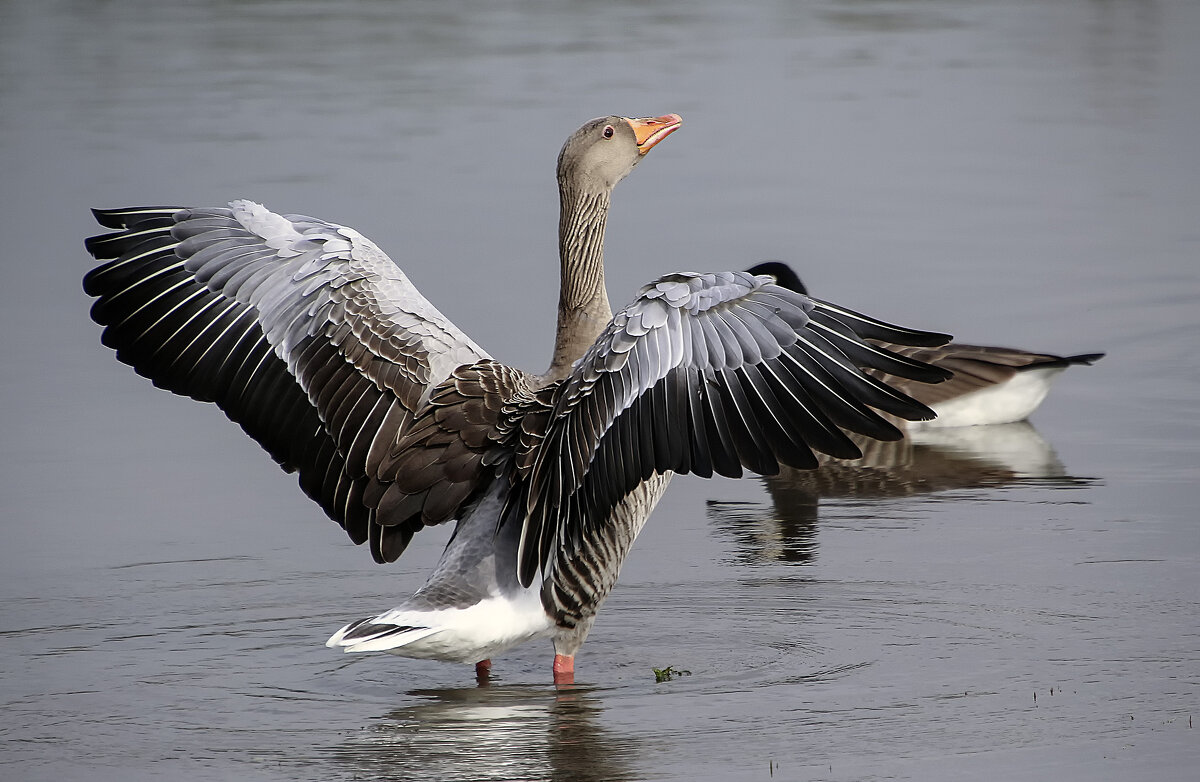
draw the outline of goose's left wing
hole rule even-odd
[[[775,285],[771,277],[731,271],[718,274],[673,273],[645,287],[638,298],[620,313],[559,387],[549,410],[538,416],[543,435],[528,466],[519,555],[519,579],[529,585],[556,547],[577,547],[584,536],[600,533],[614,505],[652,475],[670,472],[740,477],[743,469],[773,475],[781,464],[808,469],[818,466],[812,448],[840,458],[858,458],[862,453],[842,429],[884,440],[899,439],[903,434],[871,408],[910,420],[927,420],[935,416],[928,407],[861,371],[870,369],[925,383],[946,380],[950,373],[872,344],[871,340],[929,346],[946,343],[950,336],[900,328]]]
[[[298,472],[302,489],[358,543],[369,542],[376,561],[394,561],[420,523],[379,516],[375,507],[388,486],[391,447],[434,390],[459,366],[484,360],[488,355],[426,300],[404,274],[377,246],[353,229],[304,216],[278,214],[244,199],[219,208],[153,207],[95,211],[100,224],[117,230],[87,240],[88,251],[104,262],[85,276],[85,290],[96,298],[91,317],[105,327],[101,341],[138,372],[173,392],[216,404],[269,452],[284,469]]]

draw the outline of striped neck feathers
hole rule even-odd
[[[605,285],[603,250],[605,227],[610,201],[610,191],[592,192],[578,192],[562,187],[559,233],[560,267],[560,295],[554,352],[551,365],[543,379],[550,382],[560,379],[570,371],[572,365],[593,344],[610,322],[612,314]]]

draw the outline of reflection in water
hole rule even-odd
[[[996,487],[1025,483],[1063,487],[1085,485],[1090,481],[1069,475],[1052,448],[1027,421],[1004,425],[918,430],[895,442],[883,442],[851,435],[864,454],[860,460],[845,461],[819,456],[823,465],[818,470],[781,469],[780,475],[763,477],[772,500],[772,509],[755,503],[709,501],[708,518],[731,532],[737,540],[740,558],[752,562],[773,561],[801,563],[811,560],[816,552],[816,528],[821,500],[835,498],[879,499],[911,496],[951,490]]]
[[[623,736],[619,742],[595,724],[602,709],[600,701],[583,688],[483,687],[473,688],[422,690],[409,693],[423,702],[387,713],[378,723],[331,750],[333,762],[354,778],[374,779],[497,780],[622,780],[634,778],[627,760],[636,749],[636,743]]]

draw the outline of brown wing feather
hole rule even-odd
[[[479,496],[498,472],[519,466],[512,461],[513,450],[524,440],[537,436],[526,432],[520,427],[537,421],[525,415],[531,405],[537,408],[534,377],[489,359],[456,368],[448,379],[435,388],[426,404],[379,465],[380,494],[377,510],[381,548],[372,552],[389,562],[399,555],[415,530],[459,518],[461,510]]]

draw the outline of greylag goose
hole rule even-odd
[[[561,291],[553,359],[544,375],[531,374],[498,362],[439,312],[379,248],[353,229],[239,200],[223,208],[157,207],[95,210],[97,221],[113,231],[87,240],[86,247],[102,263],[83,280],[105,345],[159,387],[217,405],[289,471],[297,471],[301,488],[380,563],[394,562],[421,528],[454,520],[456,528],[425,585],[393,609],[346,625],[327,640],[330,647],[470,663],[485,677],[493,655],[536,637],[553,637],[555,681],[572,681],[575,658],[636,536],[675,472],[739,477],[746,470],[770,474],[781,464],[815,468],[814,449],[846,459],[860,454],[844,430],[894,440],[902,434],[876,411],[913,420],[931,418],[930,409],[859,369],[934,383],[950,374],[867,341],[933,346],[950,337],[893,326],[777,286],[771,278],[740,272],[668,274],[645,286],[629,305],[612,315],[604,282],[603,241],[611,191],[649,151],[680,126],[679,115],[639,119],[611,116],[590,121],[569,137],[559,155]]]
[[[937,418],[915,424],[915,428],[956,427],[1013,423],[1027,419],[1045,398],[1055,377],[1071,365],[1090,365],[1106,354],[1094,353],[1065,356],[1037,353],[1010,348],[951,343],[940,346],[926,347],[882,345],[896,353],[949,370],[954,375],[949,381],[935,385],[897,381],[893,385],[934,410]],[[779,285],[803,294],[808,291],[791,266],[779,261],[769,261],[750,267],[749,273],[773,276]]]

